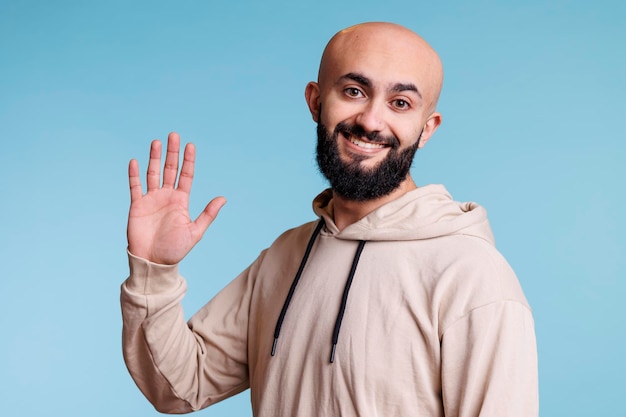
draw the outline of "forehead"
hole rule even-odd
[[[427,88],[429,75],[432,70],[429,64],[427,54],[412,40],[401,36],[397,37],[377,34],[352,34],[336,40],[325,53],[320,71],[320,83],[334,84],[344,79],[346,74],[361,74],[377,86],[390,86],[398,84],[414,84],[421,90]]]

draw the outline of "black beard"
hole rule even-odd
[[[325,125],[320,121],[317,126],[317,160],[319,169],[329,182],[334,192],[345,199],[353,201],[364,201],[373,200],[389,194],[398,188],[407,177],[409,173],[415,153],[418,149],[420,136],[415,144],[401,151],[399,140],[394,136],[383,136],[376,132],[368,133],[360,126],[347,124],[342,122],[337,125],[332,135],[330,135]],[[361,168],[361,163],[366,157],[359,158],[352,156],[353,160],[347,163],[342,160],[339,154],[338,139],[340,132],[357,137],[364,137],[373,142],[382,143],[390,147],[387,157],[373,168]]]

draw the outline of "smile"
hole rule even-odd
[[[344,135],[351,143],[361,148],[368,149],[381,149],[386,147],[387,145],[383,143],[379,143],[367,142],[357,138],[351,135]]]

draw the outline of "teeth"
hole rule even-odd
[[[363,148],[376,149],[383,148],[384,144],[375,143],[365,142],[353,137],[350,137],[349,140],[352,143],[358,146]]]

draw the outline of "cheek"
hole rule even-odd
[[[398,124],[395,129],[392,129],[392,131],[395,136],[400,142],[402,149],[405,149],[416,144],[422,131],[422,126],[413,123],[409,124]]]
[[[357,113],[355,106],[352,106],[345,102],[336,98],[331,95],[322,101],[320,116],[323,123],[332,131],[337,124],[341,122],[348,122],[353,123]]]
[[[411,137],[413,138],[413,142],[417,142],[421,135],[423,135],[425,128],[426,124],[426,120],[424,120],[421,116],[416,122],[412,123],[411,128]]]

